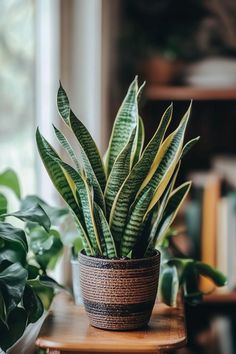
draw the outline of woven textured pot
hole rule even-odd
[[[144,327],[148,324],[152,311],[155,302],[158,284],[160,261],[160,253],[157,251],[155,255],[149,258],[130,260],[112,260],[90,257],[80,252],[79,260],[80,264],[80,281],[84,305],[92,326],[109,330],[132,330]]]

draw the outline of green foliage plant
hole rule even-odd
[[[21,199],[20,183],[16,174],[13,170],[9,169],[0,174],[0,188],[4,190],[0,192],[0,349],[5,351],[17,342],[18,339],[23,335],[25,330],[28,325],[37,321],[49,307],[56,291],[61,287],[55,280],[48,276],[47,271],[53,269],[62,253],[63,247],[58,227],[63,217],[68,214],[68,209],[64,208],[54,208],[50,206],[38,197],[34,195]],[[13,192],[18,200],[20,207],[18,211],[13,213],[9,211],[9,204],[7,195],[9,190]],[[7,221],[10,216],[14,222],[13,217],[22,220],[22,227],[15,226]]]
[[[41,158],[54,185],[69,207],[74,217],[83,245],[84,251],[87,255],[112,259],[127,258],[142,258],[152,255],[159,242],[165,237],[187,195],[191,185],[190,180],[176,187],[176,180],[183,157],[199,139],[198,137],[186,142],[184,140],[186,128],[189,120],[191,109],[191,103],[175,130],[168,135],[167,130],[172,120],[173,108],[172,104],[166,109],[161,118],[158,126],[150,141],[144,146],[145,133],[142,119],[139,113],[138,104],[144,84],[139,87],[136,76],[129,88],[116,116],[108,147],[104,157],[101,157],[95,142],[84,124],[79,120],[71,109],[68,97],[61,84],[58,91],[57,100],[58,111],[63,122],[74,136],[78,144],[78,149],[73,149],[69,139],[58,129],[54,127],[55,134],[62,147],[67,153],[71,163],[65,162],[37,129],[36,136],[37,145]],[[169,299],[166,303],[173,304]],[[169,266],[169,260],[164,263]]]

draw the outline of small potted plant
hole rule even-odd
[[[79,255],[81,285],[83,301],[91,324],[96,327],[112,330],[129,330],[144,327],[149,321],[157,293],[160,264],[160,253],[155,247],[158,239],[162,239],[172,223],[191,186],[191,182],[186,182],[175,188],[176,179],[183,156],[199,138],[192,139],[184,145],[184,137],[191,110],[190,106],[177,127],[170,135],[165,136],[172,117],[172,104],[166,109],[152,138],[144,149],[144,126],[138,110],[138,102],[143,86],[138,87],[137,76],[130,86],[116,117],[108,148],[103,161],[91,135],[83,124],[70,109],[69,101],[64,89],[60,86],[57,99],[59,113],[64,122],[74,134],[78,142],[80,153],[78,157],[64,134],[54,127],[57,138],[70,157],[72,164],[65,163],[37,129],[36,137],[38,148],[43,162],[53,183],[72,211],[83,243],[83,250]]]

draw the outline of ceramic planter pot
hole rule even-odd
[[[113,330],[132,330],[144,327],[148,324],[152,311],[155,302],[158,285],[160,262],[160,253],[157,251],[152,257],[143,259],[111,260],[86,256],[83,252],[79,255],[80,271],[80,280],[83,302],[90,321],[91,325],[102,329]]]
[[[149,84],[160,85],[169,85],[175,81],[180,75],[183,67],[183,62],[176,60],[169,60],[161,56],[157,55],[149,58],[143,61],[141,65],[141,71]]]

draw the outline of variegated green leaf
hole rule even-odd
[[[87,129],[81,121],[76,117],[72,111],[70,113],[70,126],[78,141],[81,149],[81,153],[85,169],[86,174],[90,181],[93,185],[94,189],[98,189],[95,182],[95,177],[98,182],[102,191],[105,189],[106,182],[106,178],[103,163],[96,144]]]
[[[104,214],[101,208],[95,203],[94,204],[95,217],[100,237],[100,238],[104,239],[105,247],[106,248],[104,253],[102,254],[107,256],[108,258],[112,258],[117,257],[117,255],[116,246],[108,224]]]
[[[155,220],[150,231],[148,241],[146,245],[146,249],[149,250],[153,249],[155,247],[155,243],[154,241],[156,237],[157,231],[162,218],[169,199],[170,195],[173,190],[180,167],[180,163],[179,163],[174,174],[161,199],[156,213],[155,216]],[[144,248],[144,252],[145,254],[145,250]]]
[[[41,158],[50,177],[54,185],[62,197],[68,205],[72,211],[76,218],[80,234],[84,238],[83,240],[84,246],[88,246],[85,248],[86,254],[91,255],[94,253],[88,241],[87,240],[87,236],[84,230],[84,221],[81,210],[79,206],[79,202],[76,197],[75,185],[70,185],[67,180],[61,167],[55,159],[59,159],[59,157],[55,151],[47,141],[43,137],[37,128],[36,139],[38,148]]]
[[[140,87],[139,87],[137,95],[137,100],[140,101],[144,88],[146,84],[146,81],[144,81]]]
[[[165,234],[165,233],[171,225],[175,218],[177,213],[186,197],[188,193],[191,186],[191,182],[186,182],[177,188],[172,192],[168,201],[164,212],[160,223],[156,232],[156,234],[154,240],[154,244],[155,244],[158,237],[160,237]]]
[[[166,130],[171,120],[173,107],[171,104],[164,113],[161,120],[156,132],[145,149],[138,163],[134,166],[126,180],[125,180],[116,197],[114,201],[110,215],[110,219],[109,223],[110,225],[111,231],[116,240],[120,240],[128,213],[130,206],[133,202],[137,192],[146,176],[163,140]]]
[[[95,252],[93,248],[90,240],[88,235],[87,234],[85,230],[85,228],[81,223],[79,219],[80,218],[75,217],[74,219],[78,230],[80,239],[81,239],[84,251],[85,251],[86,255],[90,256],[94,256],[95,254]]]
[[[105,191],[105,198],[108,215],[109,215],[112,205],[117,194],[121,186],[126,178],[130,172],[131,158],[132,149],[135,136],[135,129],[134,129],[127,144],[123,149],[118,156],[115,161],[108,179]]]
[[[59,142],[65,150],[69,155],[71,159],[74,163],[76,167],[77,171],[81,172],[80,171],[82,170],[78,159],[71,146],[64,134],[58,129],[53,125],[54,130],[57,138]]]
[[[182,119],[177,129],[173,133],[169,135],[161,146],[160,150],[155,159],[149,172],[142,185],[140,189],[142,195],[146,189],[151,187],[155,191],[155,196],[149,206],[148,211],[149,212],[159,199],[163,193],[169,182],[173,174],[181,156],[182,147],[183,147],[184,136],[186,128],[189,118],[191,110],[191,104],[189,108]]]
[[[59,159],[55,160],[60,164],[68,182],[70,184],[74,183],[77,189],[82,207],[87,233],[91,242],[92,247],[96,254],[102,254],[102,251],[100,243],[99,235],[98,235],[94,218],[93,209],[89,187],[85,179],[72,167]]]
[[[135,150],[133,162],[133,165],[135,165],[138,161],[139,160],[142,153],[144,142],[145,136],[144,125],[141,117],[139,117],[138,128],[136,133],[137,135],[137,139],[135,142]]]
[[[138,121],[138,114],[137,97],[138,89],[137,76],[131,84],[126,95],[122,104],[117,114],[114,124],[110,140],[108,148],[107,165],[107,174],[109,175],[112,169],[114,163],[117,157],[121,151],[127,143],[131,133],[133,129],[137,127]]]
[[[162,217],[167,204],[169,199],[169,197],[173,190],[176,180],[179,170],[180,162],[176,169],[176,171],[172,178],[161,199],[160,203],[156,220],[156,221],[158,225],[158,221],[160,221]],[[154,226],[153,229],[152,233],[154,232],[155,228]]]
[[[52,147],[40,133],[38,128],[36,134],[36,139],[38,148],[41,158],[50,177],[54,185],[65,201],[77,216],[80,214],[80,210],[78,204],[71,188],[58,162],[54,160],[54,158],[59,159],[58,155]]]
[[[65,91],[60,82],[60,86],[58,90],[57,97],[57,105],[59,113],[64,121],[65,121],[68,126],[69,124],[69,119],[70,109],[69,100],[67,96]]]
[[[198,137],[197,137],[193,139],[192,139],[185,144],[183,148],[181,158],[183,158],[195,144],[199,141],[200,137],[199,135]]]
[[[140,197],[130,215],[127,222],[122,238],[121,245],[120,250],[121,248],[121,256],[127,256],[133,248],[135,245],[145,225],[144,220],[143,220],[149,204],[153,194],[153,190],[149,189]]]

